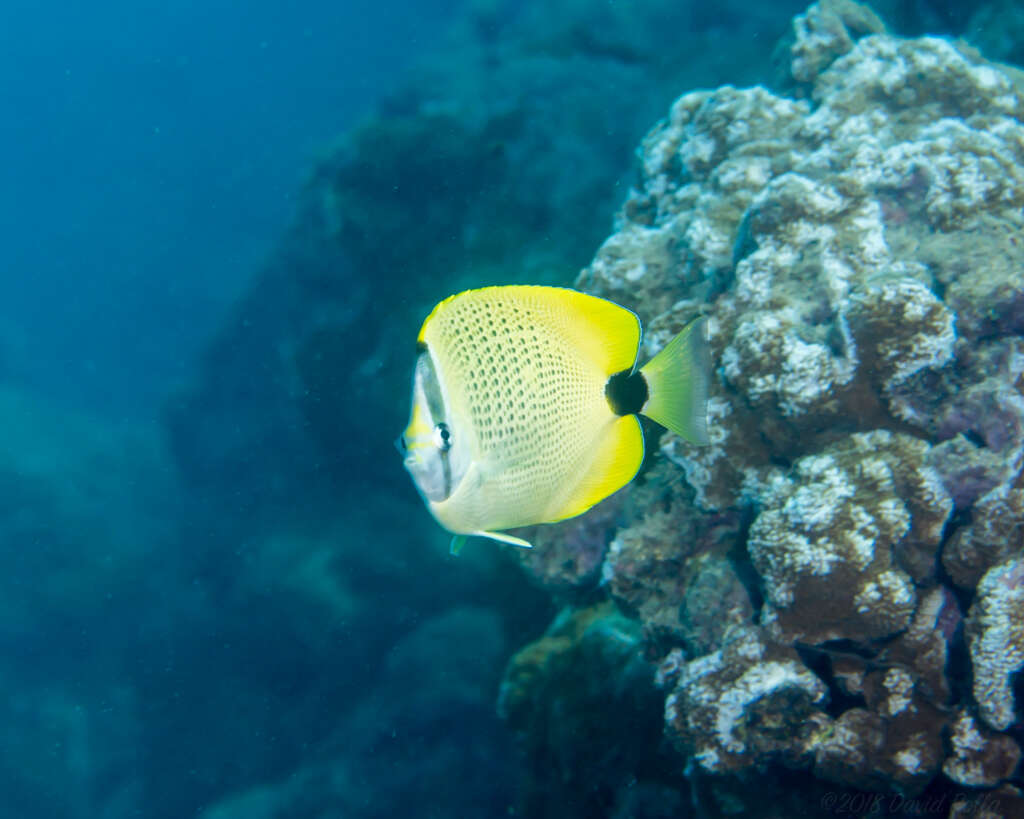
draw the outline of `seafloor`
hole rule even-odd
[[[421,817],[655,818],[889,816],[1024,817],[1024,72],[1024,8],[1011,0],[966,3],[824,0],[807,8],[728,2],[703,10],[664,0],[618,3],[477,1],[453,28],[442,49],[311,169],[292,225],[165,414],[166,441],[117,439],[82,420],[24,408],[24,396],[0,390],[3,416],[33,419],[24,429],[0,428],[5,541],[47,543],[47,549],[6,551],[7,656],[27,659],[0,674],[9,752],[0,761],[10,816],[242,819]],[[649,354],[696,314],[708,316],[713,360],[709,447],[697,448],[651,427],[647,463],[635,483],[576,520],[531,531],[532,552],[473,541],[457,560],[417,497],[390,444],[405,420],[416,326],[435,301],[464,287],[513,282],[567,283],[630,307],[643,318]],[[78,635],[55,657],[46,652],[46,634]]]

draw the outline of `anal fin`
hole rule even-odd
[[[570,518],[583,513],[634,479],[644,459],[644,442],[642,428],[637,417],[631,414],[615,417],[609,424],[606,431],[596,445],[596,450],[590,466],[559,509],[551,510],[552,516],[549,522],[554,522]]]
[[[527,549],[533,548],[531,543],[523,539],[510,535],[504,533],[488,531],[480,531],[473,533],[477,536],[488,538],[499,542]]]
[[[473,536],[487,538],[505,544],[516,546],[522,548],[532,548],[532,544],[525,540],[514,536],[498,532],[484,531],[479,531],[466,535],[457,534],[452,537],[449,551],[452,556],[458,556],[463,549],[469,536]]]

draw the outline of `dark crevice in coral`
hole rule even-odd
[[[810,648],[829,656],[853,655],[867,661],[871,660],[878,654],[877,650],[869,647],[850,639],[836,639],[826,641],[814,647],[799,644],[806,648]]]
[[[947,639],[947,651],[945,671],[951,694],[951,703],[971,702],[973,681],[972,666],[964,628],[964,623],[961,619]],[[940,584],[953,594],[960,612],[968,612],[974,597],[974,590],[966,590],[957,586],[947,572],[941,560],[936,562],[936,578]],[[954,514],[946,525],[943,536],[943,544],[947,543],[949,534],[960,526],[968,525],[970,521],[970,510]]]
[[[818,647],[798,643],[793,646],[804,664],[825,683],[829,691],[829,697],[824,709],[831,717],[835,718],[851,708],[867,706],[863,695],[852,695],[845,692],[837,679],[832,667],[832,659],[829,652]]]
[[[972,696],[972,666],[964,630],[964,625],[961,620],[947,640],[947,650],[945,673],[950,689],[952,703],[969,702]],[[952,593],[961,612],[967,612],[974,597],[973,591],[968,591],[956,586],[940,560],[936,564],[936,579]],[[947,533],[951,531],[947,522]],[[966,517],[966,512],[960,515]]]
[[[740,522],[737,534],[730,548],[726,553],[726,557],[747,594],[753,609],[752,622],[758,622],[764,602],[761,577],[756,571],[751,561],[747,546],[749,530],[756,516],[756,511],[752,508],[748,507],[740,511]]]
[[[733,245],[732,262],[733,268],[744,258],[755,252],[759,248],[750,227],[751,217],[749,209],[742,218],[736,230],[736,239]]]
[[[943,543],[947,542],[954,532],[959,529],[970,526],[973,522],[973,512],[971,508],[957,509],[952,513],[946,522],[943,529],[942,538]]]
[[[987,448],[987,444],[985,438],[978,432],[972,429],[966,429],[961,431],[961,434],[970,442],[979,448]]]
[[[830,323],[824,338],[824,342],[827,346],[832,355],[839,359],[847,359],[849,356],[849,350],[846,336],[839,325],[837,314],[831,314],[830,319]]]
[[[1024,713],[1021,712],[1021,704],[1024,703],[1024,669],[1012,673],[1010,677],[1013,694],[1014,702],[1018,704],[1017,717],[1017,721],[1007,730],[1024,748]]]
[[[970,700],[973,682],[971,670],[971,661],[962,622],[947,643],[946,676],[951,692],[951,701],[955,703],[966,702]]]
[[[941,557],[944,552],[952,541],[956,533],[971,526],[973,522],[973,512],[971,508],[955,509],[945,523],[940,541],[941,545],[936,551],[937,556],[936,567],[936,579],[953,593],[961,612],[967,612],[974,597],[973,589],[965,589],[958,585],[946,569]]]
[[[945,775],[940,772],[921,793],[911,797],[894,794],[888,795],[880,805],[889,809],[882,812],[875,810],[871,812],[875,815],[890,816],[917,816],[921,817],[929,815],[937,816],[956,815],[946,813],[946,809],[958,799],[970,794],[963,784],[954,783]],[[971,812],[958,814],[964,816],[983,816],[988,812],[969,806],[966,810]],[[998,808],[998,801],[988,803]]]

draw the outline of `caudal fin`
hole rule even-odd
[[[699,316],[681,330],[675,337],[640,370],[646,380],[649,396],[641,410],[643,414],[694,444],[708,444],[706,409],[709,385],[710,357],[707,335],[707,319]]]

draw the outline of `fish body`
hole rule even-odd
[[[445,299],[428,315],[419,334],[410,422],[398,443],[407,469],[436,520],[456,536],[477,535],[525,546],[530,545],[502,530],[566,519],[582,513],[632,480],[644,459],[644,440],[637,413],[643,413],[698,444],[706,442],[707,349],[705,321],[697,318],[643,368],[636,370],[641,334],[640,320],[629,310],[609,301],[562,287],[505,286],[468,290]]]

